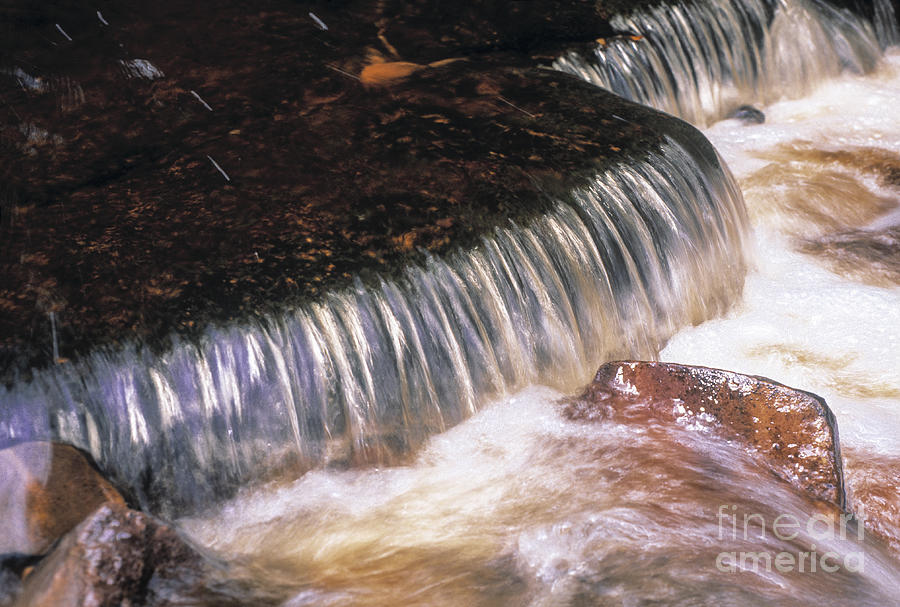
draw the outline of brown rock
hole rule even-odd
[[[20,444],[0,451],[0,467],[4,472],[0,481],[0,553],[41,554],[47,551],[51,545],[106,501],[124,505],[123,497],[96,469],[87,455],[75,448],[67,445],[35,442]]]
[[[791,388],[765,378],[709,368],[657,362],[614,362],[603,365],[598,371],[593,382],[580,397],[567,403],[565,412],[569,418],[592,421],[611,419],[637,421],[654,419],[675,423],[699,424],[737,437],[758,453],[763,463],[778,476],[818,498],[844,508],[846,500],[836,421],[824,400],[813,394]]]
[[[130,510],[122,504],[110,502],[105,504],[68,534],[52,553],[45,559],[25,581],[24,588],[14,606],[90,607],[134,605],[190,604],[192,588],[196,588],[201,560],[198,554],[185,544],[172,528],[141,512]]]

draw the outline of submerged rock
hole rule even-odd
[[[610,419],[654,419],[722,432],[743,442],[759,454],[763,463],[775,474],[815,497],[845,508],[846,500],[836,420],[824,400],[814,394],[791,388],[765,378],[703,367],[657,362],[612,362],[601,366],[592,382],[581,396],[566,403],[564,412],[572,419],[590,421]]]
[[[900,226],[890,226],[879,230],[864,229],[844,231],[801,242],[798,246],[802,252],[824,259],[834,271],[868,284],[889,288],[900,285]]]
[[[110,502],[105,504],[68,534],[50,555],[27,578],[14,606],[95,607],[140,605],[196,604],[196,594],[202,582],[200,556],[183,541],[172,528],[143,513],[131,510],[121,504]]]
[[[0,555],[32,555],[43,554],[61,537],[105,502],[124,505],[123,497],[97,470],[87,455],[71,446],[53,443],[32,442],[20,444],[0,451]]]
[[[761,110],[749,105],[742,105],[728,114],[726,118],[739,120],[745,124],[763,124],[765,121],[765,115]]]
[[[873,533],[882,538],[896,557],[900,558],[900,457],[883,455],[858,449],[844,451],[845,475],[850,508],[864,524],[867,533]]]

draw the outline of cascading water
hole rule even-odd
[[[881,52],[879,40],[886,45],[896,40],[897,28],[890,0],[876,0],[878,39],[874,34],[872,25],[847,12],[813,0],[714,0],[671,7],[664,4],[646,13],[612,19],[612,25],[620,31],[639,35],[611,39],[598,46],[590,59],[573,52],[555,61],[554,68],[573,74],[631,100],[671,113],[700,126],[722,119],[741,105],[772,102],[785,95],[801,96],[810,92],[817,84],[848,69],[861,74],[873,69]]]
[[[875,528],[896,541],[899,526],[867,519],[854,533],[823,535],[806,526],[789,541],[739,526],[737,512],[771,524],[779,517],[813,521],[821,505],[772,479],[737,446],[688,427],[604,424],[598,427],[570,423],[558,414],[558,393],[532,388],[491,406],[463,424],[432,439],[413,463],[383,470],[315,471],[291,485],[242,496],[209,515],[180,521],[189,536],[235,564],[230,572],[251,595],[287,605],[390,604],[599,604],[732,605],[893,605],[900,582],[899,541],[888,546],[868,532]],[[769,6],[752,1],[693,3],[690,8],[706,15],[707,32],[741,32],[738,40],[682,35],[683,14],[670,6],[630,17],[637,24],[669,24],[665,30],[638,29],[634,34],[702,45],[665,63],[652,45],[634,41],[608,43],[605,53],[622,52],[614,70],[629,91],[657,91],[658,107],[677,108],[691,97],[697,105],[677,111],[702,123],[726,112],[733,103],[802,96],[818,80],[850,72],[807,99],[764,107],[769,124],[751,126],[728,120],[708,131],[727,159],[736,164],[755,228],[754,266],[744,301],[727,318],[678,332],[663,351],[663,358],[761,373],[825,395],[836,408],[842,434],[851,505],[860,512],[897,501],[897,476],[881,458],[896,455],[897,401],[897,270],[881,251],[898,217],[896,171],[900,166],[900,124],[889,109],[900,85],[900,58],[893,49],[887,63],[874,64],[878,46],[872,27],[819,3],[781,2],[775,12],[761,12]],[[805,569],[755,566],[753,559],[779,554],[807,559]],[[824,251],[854,270],[842,278],[803,256]],[[802,25],[794,48],[774,41],[791,18]],[[799,66],[794,78],[780,83],[771,74],[772,65]],[[716,567],[732,552],[743,563],[736,570]],[[821,51],[810,32],[830,32],[827,49]],[[882,19],[878,39],[897,28]],[[742,41],[757,51],[726,50]],[[870,243],[841,250],[843,241]],[[753,96],[732,94],[740,85]],[[844,116],[829,128],[832,115]]]
[[[743,191],[755,231],[752,247],[756,251],[741,305],[732,315],[677,334],[660,354],[664,359],[729,368],[771,377],[825,397],[838,418],[852,488],[861,461],[885,461],[884,468],[896,470],[896,459],[900,454],[900,371],[900,267],[898,261],[900,222],[900,123],[893,107],[900,93],[900,54],[892,47],[878,70],[866,78],[845,76],[826,84],[804,100],[778,102],[766,109],[767,124],[747,128],[726,120],[705,132],[733,167]],[[899,498],[897,479],[886,481],[887,504]]]
[[[99,353],[78,364],[41,371],[30,385],[4,393],[0,429],[7,440],[57,439],[84,447],[112,474],[158,510],[197,505],[286,462],[306,468],[324,461],[387,461],[391,451],[402,451],[472,415],[482,403],[535,382],[573,390],[603,361],[615,357],[652,357],[676,328],[720,314],[740,290],[744,273],[742,243],[746,220],[740,196],[713,151],[697,133],[686,128],[644,160],[620,164],[528,225],[500,228],[475,248],[409,268],[401,278],[330,295],[321,301],[249,327],[213,328],[198,345],[182,343],[159,359],[138,346],[115,354]]]
[[[639,423],[583,424],[564,419],[557,404],[563,393],[527,384],[541,382],[567,391],[607,356],[652,356],[670,335],[661,357],[765,375],[827,396],[841,425],[851,507],[896,501],[900,478],[880,458],[898,461],[898,271],[883,251],[897,225],[900,124],[891,105],[900,93],[900,56],[894,48],[882,62],[879,48],[897,40],[891,2],[876,0],[874,26],[817,1],[708,0],[682,8],[660,7],[616,22],[641,40],[611,40],[598,51],[596,66],[570,55],[556,64],[622,93],[705,125],[744,103],[766,103],[767,125],[717,124],[706,132],[738,175],[754,229],[752,269],[742,302],[725,318],[670,334],[722,310],[741,285],[744,215],[740,197],[711,150],[682,135],[642,163],[624,163],[528,225],[501,228],[474,249],[411,268],[402,278],[331,295],[316,304],[250,328],[212,328],[200,345],[180,344],[162,359],[137,349],[113,355],[98,354],[76,367],[39,374],[33,384],[2,395],[12,406],[1,427],[21,440],[47,432],[84,444],[137,485],[148,466],[167,483],[154,489],[176,503],[183,486],[196,491],[236,482],[288,451],[313,462],[357,456],[375,462],[389,445],[411,446],[433,435],[405,466],[311,470],[291,484],[252,489],[210,511],[178,520],[181,531],[229,565],[213,583],[248,604],[313,605],[463,604],[868,605],[893,605],[900,582],[900,525],[881,524],[887,543],[868,534],[869,524],[830,537],[805,524],[790,540],[743,529],[731,511],[772,524],[779,516],[814,522],[822,505],[772,477],[739,445],[693,427]],[[721,554],[806,555],[807,569],[719,568]],[[51,404],[46,419],[27,417],[44,402]],[[873,470],[880,487],[859,480]]]
[[[289,485],[250,494],[228,503],[213,515],[181,520],[182,527],[192,539],[232,562],[225,584],[234,583],[236,595],[250,602],[291,606],[388,605],[613,605],[650,603],[681,606],[764,605],[799,607],[815,604],[889,606],[900,583],[900,570],[880,542],[852,528],[828,538],[805,529],[818,504],[760,468],[743,446],[677,425],[587,424],[567,421],[555,405],[562,395],[544,388],[531,388],[492,406],[431,441],[412,465],[375,470],[313,471]],[[818,556],[828,553],[825,567],[841,564],[841,571],[769,571],[720,571],[715,567],[720,554],[809,554],[811,545]],[[781,515],[803,521],[798,534],[786,541],[772,536],[771,523]],[[755,523],[744,533],[742,514],[753,513]],[[766,521],[766,537],[760,537],[759,519]]]

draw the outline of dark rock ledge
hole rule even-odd
[[[610,1],[480,2],[463,7],[431,2],[290,2],[160,2],[12,2],[0,12],[0,381],[26,380],[30,369],[132,339],[165,347],[170,334],[192,335],[209,323],[249,318],[347,284],[355,275],[389,274],[422,254],[466,245],[494,227],[541,212],[552,200],[609,164],[641,156],[655,145],[670,120],[558,73],[537,68],[567,47],[613,34],[605,18],[615,11],[650,3]],[[391,64],[374,70],[381,76],[364,83],[359,76],[372,64]]]
[[[172,0],[108,2],[14,0],[0,6],[0,383],[27,379],[30,369],[133,339],[165,348],[170,334],[193,335],[209,323],[249,318],[347,284],[355,275],[389,274],[426,251],[464,246],[496,226],[541,212],[553,195],[571,188],[605,165],[642,155],[672,123],[566,76],[537,69],[570,48],[592,47],[596,38],[616,35],[608,21],[613,14],[659,4],[659,0],[485,0],[464,4],[414,0],[303,2],[279,0],[183,3]],[[399,76],[367,86],[359,78],[373,64],[391,65],[375,70]],[[835,4],[871,15],[871,2],[834,0]]]

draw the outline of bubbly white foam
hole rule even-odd
[[[896,106],[900,93],[900,47],[889,48],[876,71],[866,76],[847,74],[822,83],[811,95],[800,99],[784,100],[763,108],[766,118],[765,124],[745,125],[737,120],[722,120],[703,132],[714,144],[735,175],[741,179],[767,162],[753,156],[754,152],[794,141],[818,141],[832,148],[855,146],[877,146],[896,151],[900,150],[900,114]]]

